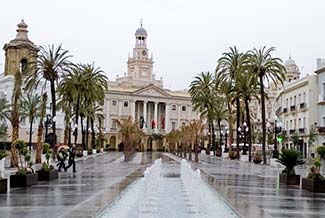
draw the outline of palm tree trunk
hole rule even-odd
[[[80,94],[78,93],[76,108],[76,116],[75,114],[76,118],[75,123],[77,124],[77,128],[74,129],[74,131],[75,135],[74,133],[75,138],[74,142],[75,146],[77,144],[78,130],[79,112],[80,114]],[[83,129],[82,125],[81,128],[82,129]]]
[[[251,134],[252,136],[251,131],[250,115],[249,106],[249,100],[247,97],[245,100],[246,116],[247,123],[248,129],[248,135],[249,151],[249,160],[251,163],[252,153],[252,142],[251,138],[252,140]]]
[[[51,94],[52,108],[52,119],[55,118],[56,114],[56,100],[55,85],[55,81],[50,81]],[[54,153],[55,151],[55,149],[54,148],[57,142],[56,139],[57,139],[56,134],[56,122],[52,120],[52,129],[54,141],[53,139],[52,144],[53,142],[52,146]]]
[[[89,145],[88,147],[89,143],[88,145],[89,137],[89,120],[87,116],[86,123],[86,139],[85,137],[86,141],[86,146],[88,151],[88,149]]]
[[[216,152],[216,143],[215,130],[214,125],[212,120],[211,124],[212,138],[212,146],[214,154],[215,156]]]
[[[192,145],[190,142],[188,147],[189,151],[188,150],[189,154],[189,160],[192,161]]]
[[[94,124],[94,120],[92,117],[90,120],[91,128],[92,132],[91,135],[92,141],[91,139],[92,143],[92,148],[95,149],[96,149],[96,145],[95,136],[96,132],[95,134]]]
[[[14,111],[13,110],[12,123],[12,143],[19,138],[19,119],[18,112]],[[10,167],[19,167],[18,164],[18,153],[17,149],[13,146],[11,146],[11,156]]]
[[[263,76],[262,74],[259,75],[260,83],[260,92],[261,98],[262,120],[262,141],[263,159],[263,164],[267,164],[266,155],[266,130],[265,113],[265,95],[264,91]]]
[[[82,140],[82,145],[84,150],[86,150],[85,137],[85,131],[83,125],[83,121],[84,119],[82,115],[81,117],[81,126]]]
[[[236,113],[237,119],[236,121],[237,125],[236,134],[237,132],[236,137],[237,138],[236,142],[237,148],[236,146],[237,152],[237,159],[240,159],[240,155],[239,142],[239,134],[238,130],[240,126],[240,101],[239,96],[236,100]]]
[[[195,138],[195,142],[194,146],[195,152],[195,162],[199,163],[197,162],[199,162],[198,153],[198,146],[199,148],[198,141],[198,136],[196,133]]]
[[[219,153],[217,154],[221,153],[219,154],[221,155],[217,155],[221,157],[222,155],[222,140],[221,125],[221,121],[222,120],[218,119],[218,123],[219,133],[220,138],[219,142],[218,151]]]
[[[69,131],[69,127],[65,126],[64,133],[64,140],[63,144],[66,145],[68,144]]]
[[[46,112],[46,111],[47,93],[45,91],[42,96],[42,100],[40,118],[38,129],[37,138],[36,154],[35,163],[41,163],[42,144],[43,130],[43,122]]]
[[[229,138],[229,145],[228,147],[229,151],[232,151],[233,135],[233,127],[232,118],[231,116],[232,110],[230,102],[227,102],[227,105],[229,114],[228,118]]]
[[[208,125],[209,132],[208,136],[209,138],[208,139],[207,154],[210,155],[211,141],[211,123],[209,120]]]
[[[32,144],[32,131],[33,121],[33,117],[30,121],[29,137],[29,150],[31,150]]]

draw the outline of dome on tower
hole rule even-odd
[[[142,27],[142,23],[141,26],[141,27],[136,30],[135,35],[143,36],[147,36],[147,31]]]
[[[292,60],[290,56],[289,59],[285,61],[285,64],[283,65],[287,66],[291,66],[295,65],[296,67],[296,64],[294,60],[293,59]]]

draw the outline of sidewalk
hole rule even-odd
[[[131,163],[127,163],[123,162],[115,163],[115,160],[119,159],[123,154],[120,152],[108,152],[110,153],[100,154],[95,158],[87,156],[77,161],[77,173],[73,174],[71,169],[66,172],[59,173],[59,179],[48,182],[38,182],[38,184],[27,188],[11,188],[7,194],[0,194],[0,217],[25,217],[33,218],[76,217],[80,218],[95,217],[110,203],[119,195],[122,190],[135,180],[141,176],[146,166],[151,163],[156,156],[148,154],[142,154],[142,160],[135,161]]]

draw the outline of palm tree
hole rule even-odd
[[[89,78],[87,74],[83,73],[81,64],[72,67],[72,70],[63,75],[61,80],[57,88],[57,90],[61,99],[61,109],[65,112],[66,116],[65,121],[66,125],[66,129],[68,129],[68,125],[70,125],[70,120],[72,116],[71,108],[73,109],[75,117],[74,117],[76,128],[74,130],[74,137],[75,135],[74,141],[75,145],[77,143],[78,131],[78,126],[79,120],[81,103],[82,103],[88,91],[86,85]]]
[[[117,120],[117,123],[119,127],[119,132],[122,138],[122,141],[124,145],[124,161],[130,161],[134,154],[136,150],[135,149],[137,145],[141,143],[142,138],[144,137],[144,133],[143,132],[139,127],[138,123],[135,120],[134,122],[131,116],[129,116],[129,117],[125,119]]]
[[[214,116],[218,126],[219,132],[219,146],[217,149],[218,152],[215,152],[219,155],[217,156],[221,156],[222,152],[222,147],[221,149],[222,144],[222,140],[221,123],[222,121],[227,119],[228,117],[228,111],[224,104],[226,103],[223,98],[224,97],[218,96],[216,95],[214,102]]]
[[[191,135],[194,139],[194,143],[195,157],[195,162],[199,162],[198,154],[199,146],[199,138],[201,138],[203,131],[204,126],[203,125],[202,119],[198,120],[194,120],[189,123]]]
[[[219,60],[216,69],[216,75],[218,76],[216,79],[217,81],[222,83],[225,82],[230,83],[233,88],[238,81],[238,77],[241,73],[245,71],[245,69],[248,64],[247,54],[242,53],[238,51],[236,47],[230,47],[230,52],[225,52]],[[240,126],[240,98],[235,96],[236,106],[236,112],[237,120],[236,118],[237,128],[237,141],[236,139],[237,147],[237,156],[239,160],[239,137],[238,130]]]
[[[206,115],[209,128],[209,132],[211,133],[212,139],[212,144],[214,145],[215,143],[213,119],[211,105],[213,101],[213,92],[214,82],[213,75],[209,72],[203,73],[205,72],[200,72],[202,73],[195,77],[195,79],[191,82],[189,92],[192,98],[192,103],[194,107],[194,109],[199,111],[201,114],[205,114]],[[208,155],[210,153],[211,139],[209,136],[209,144],[207,150]]]
[[[166,139],[169,145],[169,148],[172,153],[175,153],[176,147],[176,145],[179,140],[180,134],[178,130],[172,129],[174,130],[172,130],[166,135]]]
[[[259,99],[258,92],[259,94],[259,85],[257,79],[257,77],[253,74],[249,72],[245,72],[240,75],[238,79],[240,80],[237,84],[236,82],[236,88],[235,86],[236,93],[239,93],[241,99],[243,99],[245,106],[244,104],[246,114],[246,118],[248,129],[248,133],[249,153],[249,161],[251,161],[251,155],[252,139],[252,135],[251,131],[252,129],[250,113],[249,105],[250,101],[254,98]]]
[[[271,85],[272,82],[275,85],[282,84],[285,79],[285,68],[282,64],[282,60],[278,58],[273,58],[271,54],[275,50],[274,46],[267,49],[265,46],[259,49],[254,48],[251,52],[250,50],[248,57],[249,61],[249,65],[251,72],[255,74],[258,79],[259,84],[260,88],[261,106],[262,112],[262,131],[263,137],[262,141],[263,157],[263,163],[267,165],[266,158],[266,131],[265,108],[265,93],[264,89],[265,85]]]
[[[40,46],[40,53],[36,62],[26,81],[27,82],[26,87],[29,89],[33,87],[36,88],[41,84],[42,84],[44,80],[50,83],[51,100],[52,110],[52,118],[56,117],[56,84],[60,76],[66,72],[68,72],[72,64],[68,59],[72,56],[68,55],[68,50],[63,50],[62,45],[56,46],[53,45],[45,47]],[[55,131],[56,133],[56,123],[54,120],[52,123],[52,131],[54,136],[56,136]]]
[[[40,115],[40,97],[38,94],[28,93],[27,94],[27,95],[23,97],[21,104],[21,109],[22,115],[21,113],[22,118],[24,118],[28,117],[29,119],[30,124],[29,133],[29,148],[31,151],[32,141],[32,137],[33,123]]]
[[[41,163],[42,143],[43,133],[43,122],[44,118],[46,115],[46,111],[47,97],[47,93],[45,92],[42,93],[42,98],[40,107],[40,111],[39,122],[37,136],[36,156],[36,158],[35,163]]]
[[[15,80],[13,93],[12,98],[12,106],[11,115],[12,135],[12,143],[16,141],[19,137],[19,115],[20,101],[22,93],[21,91],[22,83],[22,76],[20,71],[19,72],[18,70],[14,76]],[[13,167],[18,167],[18,150],[14,147],[16,146],[11,146],[11,157],[10,166]]]

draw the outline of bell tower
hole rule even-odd
[[[128,77],[131,77],[135,79],[146,80],[153,80],[153,57],[149,58],[147,46],[147,36],[148,36],[147,32],[143,27],[141,21],[140,27],[136,30],[135,35],[135,46],[133,49],[133,57],[129,57],[127,64],[128,64]]]
[[[19,70],[24,76],[28,72],[28,68],[30,68],[32,63],[36,63],[37,58],[37,54],[39,50],[33,42],[29,40],[27,35],[28,31],[27,29],[28,25],[23,20],[17,25],[18,27],[16,37],[8,43],[5,44],[3,48],[5,51],[5,64],[4,75],[14,75]]]

